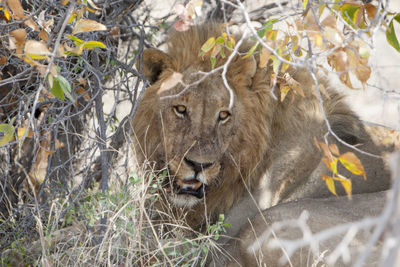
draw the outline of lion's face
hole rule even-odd
[[[230,64],[226,76],[228,82],[233,92],[233,106],[229,107],[231,96],[224,84],[221,71],[216,71],[205,76],[201,72],[206,72],[211,70],[210,62],[200,58],[195,54],[183,54],[188,56],[168,54],[155,49],[148,49],[143,52],[142,72],[151,85],[144,93],[133,122],[137,141],[135,148],[139,151],[138,155],[142,162],[146,159],[157,162],[157,169],[167,168],[168,174],[163,184],[165,190],[171,203],[179,207],[192,207],[206,200],[211,201],[221,187],[227,188],[239,183],[236,179],[241,176],[232,172],[237,165],[245,166],[249,162],[257,163],[257,159],[249,155],[251,151],[260,150],[261,142],[248,144],[245,139],[255,140],[265,133],[257,129],[250,132],[245,130],[254,120],[255,111],[252,107],[257,99],[257,93],[250,90],[256,70],[256,63],[253,57],[243,59],[238,55]],[[183,75],[182,83],[178,83],[173,86],[162,86],[169,82],[175,71]],[[257,157],[262,153],[252,153]],[[238,164],[233,166],[232,159]],[[191,65],[186,62],[196,62]]]
[[[229,93],[225,88],[219,74],[213,74],[200,83],[184,90],[184,86],[180,84],[169,90],[159,95],[159,119],[161,123],[161,132],[165,154],[165,158],[169,173],[169,178],[164,185],[171,189],[170,200],[178,206],[192,206],[201,201],[207,191],[208,186],[217,182],[220,171],[223,166],[222,162],[237,125],[238,119],[235,106],[229,110]],[[189,69],[184,74],[183,82],[190,84],[202,77]]]

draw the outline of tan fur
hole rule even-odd
[[[135,146],[139,162],[155,162],[158,170],[168,167],[171,181],[176,181],[194,190],[199,188],[198,183],[193,183],[193,178],[196,173],[185,158],[209,167],[198,172],[197,180],[207,185],[205,199],[198,199],[191,195],[176,195],[168,190],[167,197],[178,210],[183,209],[187,214],[187,221],[192,227],[197,228],[204,224],[206,213],[212,220],[220,213],[225,213],[248,191],[257,192],[261,196],[259,206],[266,208],[281,202],[307,197],[323,197],[331,195],[319,175],[330,173],[320,162],[322,154],[314,145],[313,138],[322,141],[327,129],[311,77],[305,69],[289,70],[291,76],[301,84],[305,97],[290,92],[282,103],[273,97],[270,85],[271,68],[256,69],[258,62],[258,55],[245,58],[237,55],[229,66],[227,76],[228,82],[234,92],[234,103],[230,118],[225,122],[218,121],[219,112],[228,110],[229,94],[223,83],[220,72],[212,74],[198,84],[194,83],[203,77],[198,71],[206,72],[212,70],[208,56],[198,57],[201,45],[210,37],[221,36],[222,29],[220,25],[211,24],[192,28],[184,33],[173,32],[170,36],[167,53],[152,49],[146,50],[140,65],[151,84],[144,93],[133,121]],[[372,142],[357,117],[332,88],[328,88],[329,98],[324,97],[324,110],[332,128],[342,139],[370,152],[380,154],[381,149]],[[367,180],[352,175],[341,168],[340,172],[353,180],[353,193],[381,191],[389,187],[390,181],[380,159],[359,155],[367,172]],[[180,94],[185,86],[179,83],[171,89],[158,93],[160,86],[175,72],[182,73],[184,84],[195,84]],[[187,109],[187,114],[182,117],[173,108],[183,104]],[[217,66],[223,65],[226,60],[218,56]],[[245,44],[239,51],[243,53],[248,51],[249,45]],[[339,148],[342,153],[351,149],[339,144]],[[329,138],[330,143],[338,143],[334,138]],[[329,87],[327,83],[320,79],[325,88]],[[279,99],[279,89],[273,91]],[[345,193],[338,188],[339,195]]]
[[[297,221],[305,210],[308,214],[307,225],[312,234],[317,234],[325,230],[345,224],[359,221],[367,217],[378,217],[384,208],[387,191],[382,192],[354,195],[351,201],[346,197],[334,197],[319,199],[303,199],[298,201],[280,204],[266,210],[245,224],[237,238],[230,241],[224,248],[224,254],[214,259],[208,266],[294,266],[298,267],[307,266],[353,266],[358,258],[362,254],[372,235],[371,228],[359,229],[349,244],[350,262],[344,262],[340,257],[334,265],[329,265],[326,261],[328,257],[340,243],[347,232],[348,228],[342,232],[319,242],[314,252],[310,246],[305,246],[296,250],[290,257],[285,249],[281,247],[271,248],[270,243],[279,240],[298,240],[303,238],[303,233],[299,226],[292,221]],[[367,262],[362,266],[379,266],[380,257],[382,252],[382,241],[378,242],[368,254]],[[281,258],[285,260],[285,264],[280,263]],[[289,226],[288,221],[293,222]],[[274,224],[274,229],[270,228]]]

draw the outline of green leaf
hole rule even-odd
[[[105,49],[106,49],[105,43],[104,45],[102,42],[96,41],[88,41],[82,46],[85,48],[90,48],[99,47]]]
[[[216,62],[216,57],[210,57],[211,65],[212,65],[212,69],[214,69]]]
[[[266,36],[266,33],[271,30],[272,30],[274,22],[278,21],[276,20],[278,19],[270,19],[272,20],[268,20],[262,27],[262,29],[258,30],[257,33],[260,38],[264,38],[262,37]]]
[[[12,131],[14,127],[12,125],[6,124],[0,124],[0,132],[7,133],[10,131]]]
[[[220,36],[214,41],[218,44],[224,45],[225,43],[225,39],[222,37]]]
[[[14,139],[14,127],[10,126],[13,128],[5,134],[0,140],[0,146],[4,145],[10,142]]]
[[[354,27],[357,19],[358,12],[360,11],[361,5],[349,4],[351,3],[344,3],[340,8],[343,19],[351,26]]]
[[[259,42],[256,42],[250,49],[248,53],[244,56],[243,55],[243,59],[248,57],[252,55],[255,51],[257,48],[259,44]]]
[[[224,52],[224,47],[221,47],[220,54],[221,58],[223,58],[223,60],[226,56]]]
[[[75,102],[75,101],[71,94],[71,88],[70,84],[63,76],[59,75],[53,78],[58,81],[58,82],[63,92],[71,102]]]
[[[400,14],[398,14],[390,21],[388,29],[386,31],[386,38],[389,44],[399,52],[400,52],[400,45],[397,38],[394,27],[393,22],[393,20],[396,20],[399,24],[400,22]]]
[[[53,80],[53,85],[50,91],[53,95],[61,100],[65,100],[65,97],[62,89],[58,80],[55,76]]]

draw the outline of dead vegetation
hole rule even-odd
[[[202,233],[192,231],[181,218],[172,218],[173,224],[165,225],[153,220],[155,211],[152,205],[158,196],[155,192],[160,183],[155,174],[132,170],[130,164],[134,157],[129,138],[129,122],[134,114],[141,90],[149,84],[134,66],[145,48],[163,44],[165,29],[173,26],[176,19],[183,28],[192,23],[195,16],[200,20],[216,18],[223,21],[242,13],[242,4],[235,1],[218,1],[218,10],[212,4],[204,3],[202,15],[197,13],[199,1],[195,1],[189,14],[181,8],[179,12],[171,7],[169,14],[156,21],[152,17],[152,11],[143,0],[109,1],[50,1],[0,0],[0,254],[2,266],[27,265],[56,266],[80,265],[171,266],[193,266],[206,264],[207,255],[225,252],[218,250],[217,241],[229,226],[222,216]],[[340,80],[351,87],[349,76],[355,75],[358,85],[364,86],[370,71],[363,44],[349,42],[360,33],[355,27],[343,33],[334,29],[323,33],[317,31],[322,26],[333,26],[331,19],[321,24],[311,12],[304,19],[309,22],[302,30],[312,30],[308,45],[314,45],[318,52],[314,58],[327,56],[323,49],[333,50],[341,42],[338,50],[327,57],[333,70],[341,73]],[[262,34],[253,36],[258,43],[251,53],[260,53],[265,57],[274,56],[274,68],[286,68],[286,64],[299,64],[288,59],[289,54],[297,56],[301,43],[289,37],[292,50],[285,54],[285,39],[264,30],[271,25],[261,15],[275,16],[284,21],[286,14],[294,15],[302,12],[302,6],[284,1],[273,6],[266,6],[254,16],[262,19],[261,28],[251,29],[250,34],[260,30]],[[384,0],[371,3],[378,8],[374,11],[369,4],[358,7],[349,1],[349,13],[340,22],[360,26],[363,21],[374,21],[372,29],[385,20],[390,42],[397,50],[398,45],[393,25],[399,22],[398,15],[386,11]],[[215,48],[217,35],[212,46],[204,47],[212,65],[214,53],[221,53],[221,48]],[[278,89],[286,93],[296,93],[296,87],[288,80],[286,86]],[[240,22],[250,23],[244,12]],[[278,38],[273,46],[268,42],[274,38]],[[112,160],[117,153],[119,157],[118,163]],[[356,72],[355,66],[361,66],[362,71]],[[127,118],[122,120],[121,113],[128,114]],[[395,226],[397,215],[390,223]],[[393,236],[399,235],[392,227]],[[275,76],[272,81],[284,78]],[[315,12],[318,7],[310,5]]]

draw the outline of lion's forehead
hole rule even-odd
[[[196,81],[186,82],[177,86],[172,90],[164,95],[170,96],[172,97],[162,97],[163,102],[167,104],[173,105],[177,105],[181,104],[190,107],[198,109],[205,109],[203,108],[211,109],[215,108],[216,109],[227,108],[229,104],[230,97],[228,91],[223,84],[215,81],[209,80],[204,80],[198,83]]]

